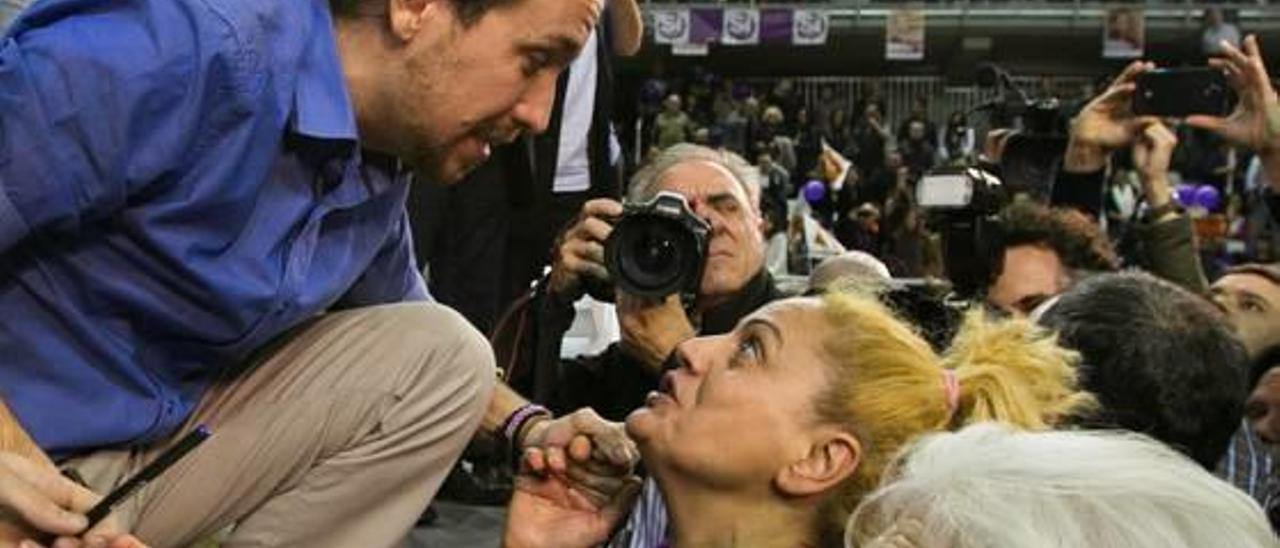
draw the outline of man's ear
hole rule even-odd
[[[777,488],[787,495],[800,497],[818,495],[829,491],[853,474],[859,464],[861,455],[861,445],[853,435],[843,431],[833,429],[822,433],[817,442],[812,445],[807,455],[800,459],[787,465],[778,472],[774,481]]]
[[[408,42],[422,29],[426,21],[432,17],[440,14],[441,10],[448,9],[443,5],[445,0],[387,0],[388,10],[388,23],[393,35],[403,42]]]

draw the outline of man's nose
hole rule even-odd
[[[532,84],[519,99],[512,111],[512,116],[518,124],[527,130],[536,134],[544,132],[549,125],[550,117],[553,106],[557,79],[560,72],[547,70],[539,73]]]
[[[1251,419],[1251,427],[1261,440],[1269,444],[1274,444],[1280,441],[1280,415],[1269,409],[1265,413],[1258,417]]]

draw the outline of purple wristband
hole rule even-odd
[[[521,428],[528,419],[536,415],[542,415],[551,416],[550,411],[544,407],[533,403],[527,403],[519,408],[507,418],[503,425],[503,433],[508,442],[514,446],[519,442],[514,438],[519,432]]]

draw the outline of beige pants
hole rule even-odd
[[[116,511],[123,525],[153,547],[186,546],[235,524],[223,546],[389,547],[398,544],[424,509],[480,423],[495,382],[492,353],[486,341],[453,310],[433,304],[397,304],[336,313],[319,318],[261,357],[252,367],[213,385],[185,427],[167,442],[134,451],[102,451],[64,463],[78,470],[94,490],[104,495],[196,424],[207,424],[214,433],[211,438]]]

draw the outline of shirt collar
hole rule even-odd
[[[345,152],[353,150],[358,138],[353,110],[343,74],[333,31],[333,23],[327,7],[322,3],[316,2],[313,14],[314,37],[303,52],[297,78],[294,97],[293,114],[290,121],[290,130],[299,135],[317,140],[340,143]]]

